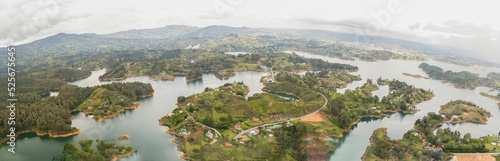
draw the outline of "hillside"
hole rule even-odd
[[[338,57],[345,56],[352,57],[352,54],[356,55],[358,48],[365,50],[363,46],[370,46],[369,44],[380,46],[391,46],[392,48],[408,50],[419,53],[434,56],[438,60],[444,60],[454,53],[459,53],[456,49],[452,49],[415,42],[385,37],[367,36],[359,37],[359,35],[318,30],[299,30],[254,28],[222,26],[209,26],[201,28],[189,26],[175,25],[157,28],[147,29],[137,29],[101,35],[91,33],[79,34],[74,34],[60,33],[29,43],[15,46],[16,50],[19,54],[19,67],[23,68],[38,64],[47,61],[47,58],[52,58],[101,53],[116,51],[145,50],[172,49],[182,49],[190,45],[199,44],[206,45],[222,43],[212,41],[232,35],[237,35],[245,37],[258,37],[259,46],[264,46],[276,51],[295,49],[299,49],[303,51],[313,51],[319,53],[325,53],[322,51],[336,51],[330,49],[330,45],[310,46],[300,46],[310,41],[329,42],[346,49],[346,52],[341,54],[337,53],[327,54],[330,56]],[[463,64],[462,62],[472,62],[484,65],[490,65],[494,64],[470,58],[464,58],[453,56],[452,63]],[[373,52],[372,54],[382,54],[382,56],[391,56],[390,51],[382,50],[382,53]],[[5,55],[7,51],[6,48],[0,48],[0,54]],[[349,42],[355,42],[362,45],[356,47],[356,45],[349,44]],[[3,67],[5,62],[1,61],[0,64]],[[209,47],[209,50],[218,48]],[[243,41],[248,41],[252,39],[246,39]],[[365,60],[372,60],[371,57]],[[251,48],[241,48],[247,50]],[[242,41],[232,41],[235,42],[244,42]],[[227,45],[228,41],[223,43]],[[360,58],[360,55],[354,57]]]

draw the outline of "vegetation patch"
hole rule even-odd
[[[451,101],[440,108],[439,113],[445,116],[449,123],[458,124],[456,123],[469,122],[478,123],[482,124],[486,124],[487,120],[487,118],[491,116],[490,112],[486,111],[485,109],[481,108],[474,104],[470,102],[459,100],[455,101]]]
[[[405,72],[401,73],[406,76],[412,77],[415,78],[420,78],[429,79],[431,78],[420,76],[422,75],[416,75],[408,73],[403,73]]]

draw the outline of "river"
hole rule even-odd
[[[121,160],[130,161],[142,161],[179,160],[181,153],[177,151],[176,145],[169,141],[175,137],[163,133],[167,127],[157,125],[159,118],[176,108],[175,102],[178,96],[186,96],[201,92],[207,87],[215,88],[229,82],[241,81],[250,86],[250,95],[260,92],[263,86],[259,83],[260,77],[267,73],[255,72],[237,72],[235,77],[225,80],[218,79],[212,74],[203,74],[203,80],[190,83],[185,83],[185,77],[176,77],[176,81],[155,81],[145,77],[139,77],[129,78],[118,82],[129,82],[138,81],[152,84],[155,91],[155,96],[139,100],[142,104],[138,109],[125,112],[114,118],[99,122],[81,113],[75,113],[75,117],[72,121],[72,125],[83,131],[78,135],[65,138],[59,138],[39,137],[34,134],[24,134],[19,137],[16,143],[16,154],[8,153],[6,143],[0,147],[0,161],[16,161],[49,160],[54,156],[61,153],[66,142],[77,144],[77,140],[88,139],[100,139],[108,141],[116,141],[119,136],[127,133],[130,137],[129,141],[120,141],[119,145],[130,145],[138,150],[135,155]],[[362,76],[363,80],[351,83],[345,89],[339,89],[340,93],[348,89],[353,89],[362,85],[369,78],[375,81],[380,77],[388,79],[397,79],[420,88],[433,90],[436,95],[433,99],[416,105],[421,111],[414,114],[405,115],[397,113],[392,114],[390,118],[378,119],[364,119],[341,139],[335,139],[340,143],[330,160],[353,161],[360,159],[369,143],[369,137],[375,129],[382,127],[388,127],[388,135],[393,139],[402,137],[404,133],[412,128],[415,120],[423,117],[428,112],[437,112],[440,106],[452,100],[460,99],[473,102],[486,109],[493,115],[489,120],[487,125],[470,124],[444,125],[455,130],[460,130],[462,134],[469,132],[475,137],[491,134],[497,134],[500,129],[500,124],[493,124],[500,121],[500,111],[494,100],[482,96],[478,93],[490,91],[488,87],[480,87],[475,90],[457,89],[450,84],[444,84],[440,81],[435,80],[419,79],[403,75],[402,72],[427,76],[418,66],[422,61],[410,61],[394,60],[375,62],[349,61],[298,52],[297,54],[311,58],[318,58],[328,61],[355,65],[359,67],[359,71],[351,73]],[[479,66],[467,67],[429,60],[424,62],[439,66],[446,70],[459,71],[466,70],[485,76],[488,72],[500,71],[500,69]],[[109,82],[99,82],[98,77],[103,74],[105,70],[93,71],[91,76],[85,79],[70,83],[79,86],[93,86]],[[388,87],[382,87],[373,93],[380,97],[387,94]]]

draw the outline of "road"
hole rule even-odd
[[[236,135],[233,139],[235,140],[239,138],[242,135],[249,132],[254,129],[256,129],[262,127],[270,126],[279,124],[290,121],[301,119],[308,116],[312,115],[318,112],[324,108],[325,108],[328,102],[328,99],[322,94],[318,92],[324,99],[325,101],[324,105],[322,106],[317,110],[313,112],[306,115],[294,118],[292,118],[285,120],[280,121],[272,123],[265,124],[253,127],[250,128],[243,131]]]

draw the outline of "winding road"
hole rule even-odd
[[[318,92],[318,94],[319,94],[324,98],[325,102],[319,109],[313,112],[306,115],[294,118],[292,118],[276,122],[272,123],[265,124],[249,128],[249,129],[244,130],[238,134],[233,138],[235,140],[239,138],[242,135],[249,132],[254,129],[256,129],[262,127],[270,126],[279,124],[290,121],[297,120],[302,118],[307,117],[314,114],[318,112],[324,108],[325,108],[328,102],[328,100],[325,95],[322,94]]]

